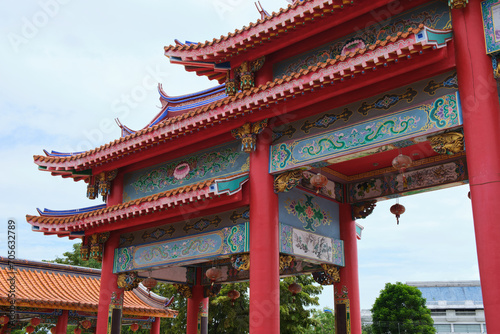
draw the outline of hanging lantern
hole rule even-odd
[[[398,155],[398,156],[394,158],[392,162],[392,166],[400,172],[402,176],[403,180],[403,187],[406,188],[407,186],[407,182],[405,174],[404,174],[406,169],[411,166],[413,161],[412,161],[411,157],[401,154]]]
[[[131,324],[130,328],[132,332],[136,332],[139,328],[139,325],[136,323],[132,323],[134,324]]]
[[[81,328],[77,327],[74,329],[74,334],[81,334],[82,332]]]
[[[27,326],[25,330],[26,330],[27,333],[33,333],[35,329],[32,325],[28,325],[30,326]]]
[[[39,325],[41,322],[40,318],[34,317],[36,318],[32,318],[30,321],[30,324],[35,327]]]
[[[87,319],[84,320],[80,323],[83,328],[85,329],[89,329],[92,325],[91,321]]]
[[[404,213],[405,211],[405,207],[402,205],[398,203],[397,203],[392,206],[391,205],[390,212],[392,213],[396,216],[397,220],[397,224],[399,225],[399,221],[400,215]]]
[[[206,271],[206,276],[211,282],[213,286],[214,282],[218,280],[222,275],[222,274],[221,270],[215,267],[212,267]]]
[[[56,326],[52,327],[50,330],[51,334],[56,334],[57,329]]]
[[[4,316],[0,316],[0,325],[4,325],[8,323],[9,321],[9,317],[6,315],[2,315]]]
[[[311,177],[310,182],[313,187],[317,188],[317,194],[319,193],[320,189],[327,185],[328,181],[328,180],[325,176],[320,173],[318,173],[318,174]]]
[[[234,305],[234,301],[240,297],[240,292],[236,290],[232,289],[234,290],[229,291],[227,295],[231,299],[232,305]]]
[[[288,286],[288,290],[292,293],[293,298],[292,299],[293,303],[295,300],[295,295],[301,292],[302,290],[302,286],[295,282]]]

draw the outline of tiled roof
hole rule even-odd
[[[97,312],[99,303],[100,277],[100,270],[22,260],[14,260],[13,263],[17,269],[15,294],[17,307],[26,307],[60,309],[89,312]],[[177,312],[170,309],[156,308],[149,305],[138,297],[133,291],[124,291],[123,314],[127,315],[157,317],[175,317]],[[0,305],[6,306],[10,305],[8,298],[10,285],[8,280],[12,275],[6,258],[0,257]]]
[[[347,79],[354,78],[360,74],[385,67],[400,60],[407,60],[414,59],[413,55],[429,52],[437,49],[436,44],[425,39],[417,39],[416,34],[427,28],[422,25],[418,29],[410,28],[405,32],[400,32],[383,40],[379,40],[363,49],[359,49],[344,56],[338,56],[288,76],[283,77],[259,86],[193,110],[179,116],[167,119],[153,126],[81,154],[67,157],[56,157],[34,156],[34,161],[43,169],[53,172],[83,170],[105,164],[110,161],[116,160],[135,152],[150,148],[162,141],[171,140],[192,133],[197,130],[268,107],[271,104],[281,103],[289,98],[317,91],[325,85],[343,82]]]
[[[152,213],[182,204],[205,199],[210,197],[213,192],[210,187],[215,181],[215,179],[181,187],[145,197],[93,211],[61,217],[41,216],[35,216],[27,215],[26,220],[32,225],[34,230],[38,230],[47,234],[70,235],[72,231],[80,231],[121,220]]]
[[[343,9],[345,5],[350,5],[354,3],[354,0],[302,0],[288,6],[240,29],[236,29],[234,33],[229,33],[225,36],[201,43],[191,43],[171,45],[164,48],[166,57],[178,57],[184,60],[219,63],[227,61],[235,55],[257,47],[268,47],[268,43],[273,42],[279,39],[288,39],[297,27],[301,27],[307,24],[325,24],[321,19],[339,9]],[[209,76],[215,76],[210,71]],[[206,71],[206,67],[199,70]]]

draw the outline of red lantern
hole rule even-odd
[[[403,180],[403,187],[406,188],[407,184],[407,182],[406,177],[404,173],[406,169],[407,168],[411,166],[413,161],[412,161],[411,157],[401,154],[400,154],[392,160],[392,165],[394,168],[399,170],[402,176]]]
[[[292,293],[293,298],[292,301],[296,301],[295,300],[294,296],[302,291],[302,286],[297,283],[294,282],[288,286],[288,290]]]
[[[229,291],[227,295],[228,295],[228,296],[231,300],[232,301],[232,305],[234,305],[234,301],[238,298],[240,297],[240,292],[236,290],[232,289],[234,290]]]
[[[33,333],[35,329],[32,325],[28,325],[30,326],[27,326],[25,330],[26,330],[27,333]]]
[[[77,326],[74,330],[74,334],[81,334],[82,332],[82,330],[78,327]]]
[[[41,322],[40,318],[34,317],[36,318],[32,318],[30,321],[30,324],[35,327],[39,325]]]
[[[0,317],[0,324],[3,325],[7,324],[9,321],[9,317],[5,315],[1,316]]]
[[[130,327],[130,329],[133,331],[131,332],[135,332],[139,329],[139,325],[137,323],[133,323]]]
[[[293,283],[288,286],[288,289],[292,294],[294,296],[302,291],[302,286],[297,283]]]
[[[87,319],[86,319],[81,322],[81,326],[85,329],[89,329],[92,325],[91,321]]]
[[[212,267],[206,271],[206,276],[212,283],[213,286],[214,282],[222,276],[222,274],[221,270],[215,267]]]
[[[397,203],[392,206],[391,205],[390,212],[392,213],[396,216],[397,220],[397,224],[399,224],[399,221],[400,215],[404,213],[405,211],[405,207],[402,205],[398,203]]]
[[[311,177],[310,182],[313,187],[317,188],[317,193],[319,193],[320,189],[327,185],[328,181],[328,179],[323,175],[319,173],[318,174]]]

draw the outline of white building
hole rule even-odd
[[[422,297],[426,299],[426,305],[431,311],[431,315],[434,321],[434,325],[438,334],[445,333],[486,333],[486,329],[480,282],[478,281],[461,281],[431,282],[406,282],[407,285],[417,287],[422,293]],[[371,324],[372,322],[370,310],[362,310],[361,313],[363,324]]]

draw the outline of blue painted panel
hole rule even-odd
[[[183,186],[200,182],[204,180],[220,177],[226,177],[247,171],[249,170],[249,154],[241,151],[239,141],[235,141],[228,144],[206,150],[196,154],[156,165],[126,174],[124,177],[124,185],[123,200],[124,202],[151,195]]]
[[[391,19],[379,22],[373,22],[372,26],[355,29],[355,32],[342,38],[328,43],[299,55],[292,57],[278,63],[273,66],[273,72],[274,78],[280,78],[285,75],[290,75],[298,72],[302,69],[306,69],[310,66],[315,66],[320,62],[324,62],[329,59],[333,59],[337,56],[342,56],[349,52],[374,44],[378,40],[384,40],[388,36],[393,36],[399,32],[406,32],[410,27],[417,28],[421,23],[430,28],[441,30],[451,28],[451,17],[449,8],[445,1],[436,1],[419,7],[408,12],[403,13],[391,17]],[[376,14],[381,17],[375,19],[384,19],[389,16],[389,13],[385,14],[381,12]],[[395,11],[403,9],[396,6]],[[399,12],[394,12],[390,15],[397,14]]]
[[[340,238],[339,217],[339,205],[336,203],[318,196],[312,193],[306,192],[296,188],[288,192],[279,193],[279,221],[283,224],[285,224],[301,230],[308,231],[320,235],[338,239]]]

